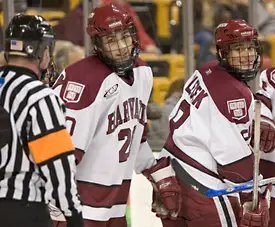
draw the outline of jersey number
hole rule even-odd
[[[66,120],[67,128],[71,136],[73,135],[76,123],[76,120],[74,118],[66,116]]]
[[[119,163],[127,161],[128,158],[130,153],[133,137],[135,133],[136,127],[135,125],[132,131],[130,128],[122,129],[120,130],[118,134],[118,140],[121,141],[125,141],[121,148],[119,152]],[[73,135],[75,127],[76,121],[75,119],[67,116],[66,118],[67,128],[71,136]]]
[[[125,141],[121,148],[119,152],[119,162],[125,162],[128,158],[130,153],[133,137],[135,133],[136,127],[135,125],[133,129],[134,130],[128,129],[130,128],[122,129],[120,130],[118,134],[118,140],[121,141],[125,140]]]
[[[176,129],[180,127],[186,120],[189,117],[190,113],[190,104],[185,100],[183,100],[180,105],[175,115],[171,119],[169,123],[170,125],[170,129],[174,131]]]

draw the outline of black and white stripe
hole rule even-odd
[[[235,215],[231,204],[230,201],[227,196],[220,196],[218,197],[213,197],[214,202],[220,219],[221,227],[238,227],[237,224]]]
[[[36,164],[32,156],[28,147],[28,142],[44,137],[60,130],[65,129],[65,109],[62,103],[52,90],[36,79],[34,74],[27,70],[17,67],[6,66],[0,69],[0,76],[6,79],[4,84],[0,89],[0,105],[9,113],[12,130],[12,138],[9,143],[0,149],[0,198],[21,200],[25,201],[48,202],[49,200],[63,211],[65,215],[69,217],[73,215],[81,213],[81,206],[77,194],[77,190],[76,183],[74,179],[75,163],[74,151],[69,152],[65,152],[41,163]]]

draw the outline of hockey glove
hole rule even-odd
[[[152,208],[152,212],[156,213],[156,216],[162,219],[166,219],[169,218],[169,212],[164,206],[161,200],[160,194],[154,190],[153,191],[153,197]]]
[[[262,115],[261,117],[260,130],[260,150],[266,153],[272,152],[275,148],[275,122],[271,119]],[[251,142],[252,147],[254,147],[254,124],[253,122]]]
[[[270,199],[270,195],[272,188],[272,184],[269,184],[266,188],[265,192],[264,193],[259,195],[259,201],[258,206],[256,210],[251,210],[252,208],[252,202],[245,202],[243,206],[242,205],[241,214],[240,227],[268,227],[269,220],[270,218],[269,213]]]
[[[180,211],[181,207],[182,200],[181,195],[181,188],[177,181],[176,176],[175,178],[175,173],[171,165],[171,161],[170,157],[166,158],[162,157],[158,162],[158,163],[149,169],[144,170],[143,173],[152,184],[155,192],[156,196],[159,194],[160,199],[165,209],[164,210],[162,206],[158,205],[157,197],[153,198],[153,205],[152,210],[155,209],[157,213],[162,217],[160,218],[165,218],[176,219]],[[169,213],[166,215],[166,211]]]

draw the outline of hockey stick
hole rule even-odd
[[[211,189],[203,185],[192,177],[178,162],[176,159],[172,159],[172,165],[177,177],[183,182],[191,187],[195,190],[204,195],[208,197],[212,197],[230,194],[253,189],[253,180],[246,183],[244,183],[236,185],[231,185],[226,188],[217,190],[215,189]],[[275,183],[275,177],[270,178],[264,179],[259,182],[258,183],[258,187],[261,187],[266,185],[270,183]]]
[[[255,160],[254,160],[253,179],[253,192],[252,209],[254,210],[257,208],[258,204],[258,192],[259,184],[258,180],[259,172],[260,150],[259,145],[260,147],[260,131],[261,111],[261,101],[259,100],[255,100],[255,110],[254,129],[254,154]]]
[[[249,182],[236,185],[232,186],[230,186],[227,188],[219,190],[209,189],[206,194],[207,197],[211,197],[223,195],[239,192],[245,191],[253,189],[254,185],[254,181],[249,181]],[[258,187],[266,186],[266,185],[270,183],[274,184],[275,182],[275,177],[271,177],[273,178],[268,178],[261,180],[257,182]]]

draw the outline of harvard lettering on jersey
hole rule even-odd
[[[185,85],[183,95],[170,115],[170,133],[160,156],[164,156],[169,155],[179,160],[183,168],[194,178],[203,185],[213,189],[222,189],[226,187],[222,179],[224,178],[234,182],[244,182],[252,179],[253,175],[253,156],[248,146],[250,139],[250,126],[252,122],[254,108],[253,95],[247,86],[243,83],[230,76],[226,71],[219,66],[217,60],[207,64],[202,68],[194,72],[192,76]]]
[[[64,106],[61,101],[52,90],[38,80],[33,72],[25,68],[10,66],[6,66],[0,69],[0,75],[5,81],[3,85],[0,89],[0,106],[4,108],[9,117],[7,118],[11,126],[11,137],[4,146],[0,149],[0,198],[49,203],[49,201],[59,207],[67,217],[78,215],[81,211],[80,201],[77,196],[77,190],[73,175],[71,173],[75,168],[74,148],[65,127]]]
[[[78,151],[77,180],[81,199],[84,205],[83,216],[86,219],[106,221],[114,217],[121,217],[125,215],[125,210],[132,176],[133,168],[139,174],[145,169],[150,167],[155,163],[155,159],[148,145],[145,132],[147,120],[146,110],[152,87],[152,70],[139,59],[133,71],[133,74],[128,80],[120,78],[114,73],[96,57],[92,56],[82,60],[69,67],[62,73],[54,86],[56,91],[64,101],[67,108],[67,126],[72,136],[73,142]]]

